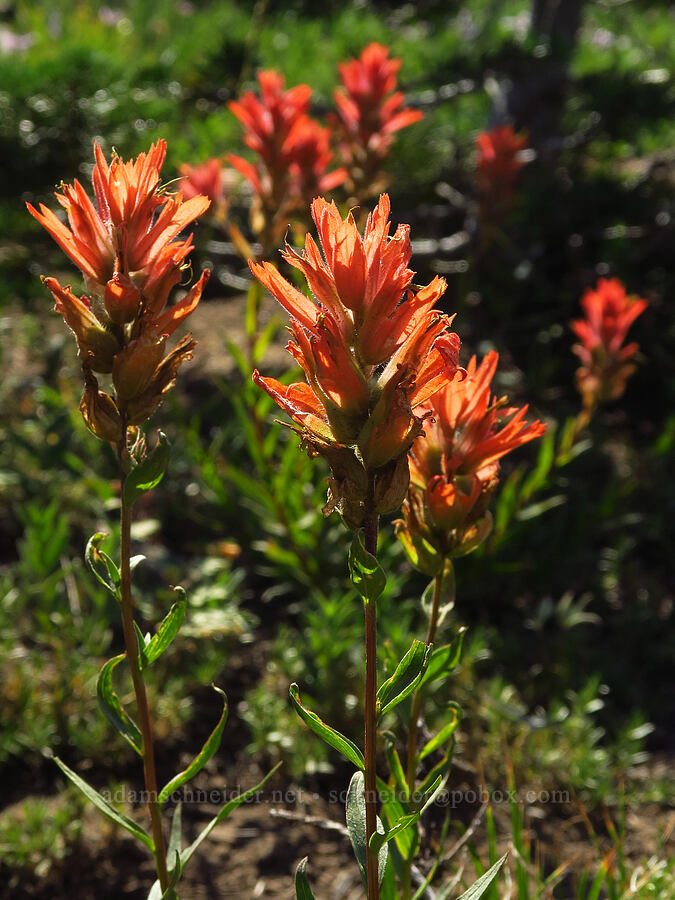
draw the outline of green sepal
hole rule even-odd
[[[352,542],[349,554],[349,569],[351,581],[364,602],[375,602],[383,592],[386,582],[386,576],[375,556],[366,551],[361,540],[360,534],[356,533]]]
[[[379,714],[383,715],[392,709],[413,692],[419,683],[426,669],[430,653],[430,646],[421,641],[415,639],[410,648],[398,664],[392,676],[382,684],[377,693],[377,699],[379,703]]]
[[[348,788],[346,807],[346,823],[352,845],[364,884],[367,886],[367,867],[366,808],[364,792],[364,772],[358,771],[353,775]],[[378,851],[378,883],[383,878],[388,857],[386,843]],[[376,822],[377,834],[384,834],[384,827],[378,815]],[[373,835],[370,841],[377,836]]]
[[[183,871],[193,855],[201,844],[209,835],[214,828],[228,816],[231,812],[254,796],[277,771],[283,763],[279,762],[259,783],[248,790],[229,801],[217,815],[210,821],[191,845],[180,853],[180,863]]]
[[[126,475],[123,492],[123,501],[128,504],[132,504],[141,496],[155,487],[162,480],[168,465],[170,453],[170,446],[166,436],[161,430],[158,434],[158,442],[154,448],[141,463],[137,465]]]
[[[120,812],[113,806],[92,787],[57,757],[53,757],[55,762],[70,781],[107,817],[130,833],[145,845],[154,854],[154,843],[150,835],[138,824]]]
[[[109,536],[105,532],[97,532],[90,537],[85,550],[85,560],[88,566],[98,581],[119,601],[121,577],[118,567],[106,553],[99,548],[100,543]]]
[[[451,737],[460,722],[462,712],[458,704],[451,702],[448,705],[448,711],[452,714],[453,718],[441,728],[439,732],[426,743],[420,752],[418,758],[419,762],[438,748],[445,744]]]
[[[215,685],[211,686],[223,697],[223,710],[219,721],[200,752],[193,760],[187,768],[172,778],[159,793],[158,798],[159,806],[163,805],[173,792],[177,790],[201,770],[217,751],[220,743],[228,712],[227,699],[225,693]]]
[[[396,822],[390,830],[382,834],[378,833],[373,834],[370,839],[370,845],[371,849],[379,853],[382,847],[397,836],[401,832],[405,830],[418,821],[424,811],[436,798],[444,786],[445,781],[443,777],[439,775],[427,792],[423,794],[415,811],[404,816]]]
[[[295,875],[295,888],[296,900],[315,900],[314,896],[309,883],[306,873],[306,867],[308,860],[308,856],[300,861],[297,867]]]
[[[430,683],[452,672],[460,661],[466,627],[461,625],[451,643],[434,649],[430,655],[425,672],[420,682],[420,686]]]
[[[350,740],[322,721],[318,715],[302,705],[297,684],[293,683],[289,689],[290,699],[297,713],[313,732],[319,736],[324,742],[335,749],[358,769],[363,770],[365,766],[363,755],[357,746]]]
[[[143,755],[143,740],[139,728],[123,708],[113,687],[113,670],[126,657],[126,653],[122,653],[106,662],[101,669],[97,681],[97,693],[99,706],[103,714],[119,733],[142,758]]]
[[[478,900],[485,892],[498,874],[506,859],[509,854],[505,854],[489,869],[464,893],[457,900]],[[436,900],[447,900],[454,885],[449,885],[447,889],[440,890],[436,896]]]
[[[180,599],[174,603],[166,616],[162,621],[156,633],[147,642],[144,637],[139,644],[139,669],[142,671],[153,663],[169,646],[177,634],[185,618],[186,612],[186,595],[182,587],[177,586],[173,589],[181,594]]]

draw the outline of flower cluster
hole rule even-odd
[[[284,92],[284,78],[275,71],[261,71],[258,75],[260,98],[248,91],[239,101],[230,102],[229,107],[245,128],[244,142],[257,156],[255,164],[239,156],[231,154],[228,159],[232,166],[249,181],[257,197],[258,206],[253,215],[254,228],[259,233],[267,233],[269,240],[277,241],[286,225],[288,216],[306,207],[318,193],[331,190],[343,182],[347,174],[344,169],[328,171],[333,155],[330,149],[330,133],[307,114],[311,93],[309,85],[299,85]]]
[[[481,198],[481,204],[493,210],[502,211],[510,205],[518,175],[524,164],[522,153],[527,146],[527,139],[521,135],[517,135],[511,125],[504,125],[479,134],[476,140],[477,152],[477,182]]]
[[[303,254],[287,249],[283,256],[288,264],[302,271],[313,294],[312,300],[291,285],[270,263],[251,264],[252,272],[290,314],[292,339],[287,348],[305,372],[307,382],[286,385],[255,372],[254,378],[295,421],[309,453],[324,455],[332,469],[327,513],[338,505],[345,519],[356,528],[360,524],[367,493],[372,489],[377,512],[391,511],[401,503],[408,483],[407,450],[422,430],[423,417],[416,414],[418,408],[458,374],[459,338],[448,330],[452,320],[435,308],[447,285],[440,277],[415,292],[411,287],[409,227],[401,224],[390,237],[390,199],[384,194],[368,219],[362,237],[351,213],[343,220],[335,204],[318,197],[311,206],[323,253],[308,233]]]
[[[429,574],[437,574],[446,558],[471,553],[485,538],[491,529],[491,517],[486,507],[498,483],[500,459],[517,447],[542,435],[546,428],[540,421],[526,422],[527,405],[521,409],[506,406],[506,399],[491,396],[491,384],[498,362],[498,354],[492,350],[478,366],[475,356],[470,359],[465,380],[456,378],[437,392],[423,408],[428,417],[424,427],[424,434],[417,437],[409,452],[411,483],[403,508],[404,520],[397,522],[397,533],[414,565]]]
[[[586,318],[573,321],[570,325],[581,342],[572,347],[582,363],[576,374],[576,382],[586,408],[592,409],[600,402],[617,399],[624,392],[627,380],[636,368],[631,361],[639,348],[637,343],[624,344],[629,327],[648,305],[645,299],[629,296],[620,280],[600,278],[595,289],[588,289],[580,301]]]
[[[180,193],[170,196],[160,187],[160,172],[166,153],[165,141],[159,141],[135,160],[126,162],[115,156],[109,165],[97,143],[92,178],[96,207],[76,179],[72,185],[63,185],[55,197],[67,213],[68,226],[41,203],[39,212],[28,203],[29,212],[40,222],[83,273],[87,294],[79,297],[52,277],[43,279],[55,298],[57,308],[76,337],[85,376],[85,391],[80,408],[90,429],[100,438],[117,443],[122,439],[127,425],[141,424],[153,413],[165,392],[173,385],[180,363],[191,356],[194,342],[188,334],[167,354],[166,340],[197,305],[210,272],[205,271],[183,299],[167,309],[168,295],[181,279],[192,244],[192,235],[180,239],[179,234],[209,207],[209,199],[197,195],[185,201]],[[99,390],[95,373],[111,374],[116,398]]]
[[[372,42],[362,52],[360,57],[340,64],[339,71],[343,88],[334,92],[338,115],[333,118],[340,136],[341,153],[349,172],[351,193],[358,198],[376,194],[382,185],[381,165],[392,144],[394,133],[420,120],[424,116],[421,111],[405,107],[403,93],[396,91],[397,75],[401,65],[401,59],[389,58],[388,47]]]

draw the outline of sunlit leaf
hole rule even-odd
[[[99,706],[104,715],[121,735],[142,758],[143,755],[143,740],[139,728],[123,708],[113,687],[113,672],[116,666],[126,657],[126,652],[107,661],[102,667],[97,680],[97,693]]]
[[[214,689],[223,697],[223,711],[217,725],[200,751],[187,768],[170,780],[160,792],[158,796],[158,804],[163,805],[173,792],[177,790],[201,770],[217,751],[220,743],[228,712],[226,695],[221,689],[214,685]]]
[[[290,699],[297,713],[313,732],[317,734],[324,742],[335,749],[356,767],[362,770],[365,764],[362,753],[354,743],[321,720],[319,716],[302,705],[297,684],[293,683],[289,689]]]

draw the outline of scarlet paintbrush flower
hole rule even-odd
[[[395,507],[402,498],[390,490],[394,470],[399,490],[407,485],[406,451],[422,428],[422,419],[414,411],[458,373],[459,338],[448,330],[451,319],[433,308],[445,290],[445,282],[438,278],[416,293],[410,288],[413,272],[408,268],[411,252],[407,226],[401,226],[389,237],[389,198],[384,194],[367,222],[363,236],[359,233],[351,213],[343,220],[335,204],[318,197],[311,206],[323,253],[309,234],[302,254],[287,248],[282,257],[304,273],[313,294],[311,300],[282,277],[273,265],[250,263],[253,273],[290,314],[293,339],[287,347],[304,370],[308,383],[286,385],[255,373],[254,378],[296,422],[307,448],[326,457],[335,475],[331,487],[333,503],[350,501],[349,518],[358,525],[358,510],[367,473],[389,474],[381,479],[381,493]]]
[[[343,88],[334,92],[337,114],[335,121],[339,131],[341,152],[350,173],[352,190],[377,194],[382,179],[381,165],[391,146],[395,132],[420,120],[424,116],[421,111],[405,107],[403,93],[396,92],[397,74],[401,64],[401,59],[389,58],[388,47],[373,42],[362,51],[360,57],[338,65]]]
[[[588,289],[580,301],[586,318],[573,321],[570,325],[581,341],[572,348],[582,363],[576,374],[576,381],[587,408],[592,408],[599,402],[616,399],[624,392],[626,383],[636,366],[630,362],[639,348],[637,343],[624,344],[629,327],[648,305],[645,299],[626,295],[625,288],[619,279],[606,279],[600,278],[595,289]]]
[[[477,167],[477,178],[480,191],[487,193],[496,192],[503,194],[511,192],[518,175],[524,164],[521,156],[522,152],[527,146],[527,139],[522,135],[517,135],[511,125],[503,125],[478,135],[476,142],[478,152]]]
[[[404,508],[405,521],[399,523],[398,533],[417,566],[422,558],[434,558],[434,549],[441,558],[471,552],[484,538],[490,529],[490,518],[486,513],[488,502],[498,483],[499,459],[517,447],[542,435],[546,426],[540,422],[526,423],[527,406],[520,409],[506,406],[504,398],[499,399],[491,395],[491,384],[498,362],[498,354],[492,351],[478,365],[474,356],[467,365],[467,377],[463,380],[456,379],[437,392],[423,408],[429,417],[425,423],[424,433],[415,440],[410,451],[411,485]]]
[[[307,115],[311,90],[306,84],[284,91],[284,79],[275,71],[261,71],[258,76],[261,94],[260,99],[248,91],[240,100],[231,102],[228,106],[245,127],[244,143],[257,155],[253,163],[234,154],[227,157],[230,163],[252,186],[257,198],[257,204],[251,212],[255,230],[263,235],[263,244],[276,243],[286,227],[289,217],[306,208],[318,193],[331,190],[345,180],[347,174],[344,169],[327,171],[333,155],[329,148],[330,133]]]
[[[184,298],[172,307],[165,308],[170,290],[180,281],[191,247],[191,235],[181,240],[179,233],[209,207],[209,199],[198,195],[184,201],[181,194],[169,195],[160,187],[160,170],[166,154],[166,142],[161,141],[128,163],[115,156],[109,166],[98,144],[94,144],[96,160],[92,177],[96,206],[91,201],[78,181],[62,187],[56,198],[66,211],[69,227],[41,203],[39,212],[28,203],[29,212],[42,224],[82,272],[88,293],[79,297],[52,277],[43,279],[55,298],[56,307],[76,336],[85,374],[85,393],[81,408],[85,421],[97,435],[109,441],[117,426],[120,439],[125,424],[140,424],[154,411],[165,391],[172,385],[179,363],[190,356],[194,343],[188,335],[164,358],[166,340],[197,305],[209,274],[206,270]],[[99,390],[94,373],[111,373],[116,392],[116,400]]]

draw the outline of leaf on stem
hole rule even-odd
[[[404,816],[400,819],[387,832],[372,834],[370,841],[370,847],[377,852],[400,833],[418,821],[425,809],[434,802],[438,795],[443,789],[445,783],[445,779],[439,775],[426,793],[422,794],[417,804],[417,808],[414,812]]]
[[[306,867],[308,860],[308,856],[300,861],[297,867],[295,875],[295,886],[296,900],[315,900],[306,873]]]
[[[113,672],[116,666],[126,657],[126,653],[122,653],[106,662],[101,669],[97,682],[97,693],[99,706],[103,714],[119,733],[142,758],[143,755],[143,742],[141,733],[138,727],[124,709],[113,687]]]
[[[461,625],[451,643],[432,650],[425,671],[420,682],[420,686],[428,684],[451,673],[460,661],[466,627]]]
[[[125,479],[123,493],[123,501],[132,505],[138,498],[155,487],[162,480],[169,462],[170,446],[166,435],[160,431],[158,435],[158,442],[154,448],[143,461],[134,467],[127,475]]]
[[[363,770],[365,766],[363,755],[357,746],[350,740],[322,721],[318,715],[302,705],[297,684],[293,683],[289,689],[290,699],[297,713],[313,732],[319,736],[324,742],[335,749],[349,761],[359,769]]]
[[[420,753],[418,758],[420,761],[449,740],[457,727],[461,718],[461,709],[458,704],[451,702],[448,706],[448,712],[452,717],[441,729],[438,733],[425,744]]]
[[[419,683],[426,669],[430,653],[430,646],[415,638],[410,648],[398,664],[392,676],[382,684],[377,693],[381,716],[391,710],[413,692]]]
[[[217,751],[221,740],[222,734],[227,718],[228,709],[226,694],[217,686],[211,685],[223,697],[223,711],[215,728],[199,753],[187,768],[170,780],[160,792],[158,796],[158,802],[161,807],[173,792],[177,790],[201,770]]]
[[[349,566],[350,578],[356,589],[365,602],[375,602],[383,592],[386,582],[386,575],[375,557],[364,549],[360,534],[356,533],[352,542],[349,555]]]
[[[185,618],[186,612],[186,599],[185,592],[182,587],[177,586],[173,589],[180,593],[180,599],[174,603],[166,616],[161,623],[155,635],[149,641],[143,640],[143,644],[139,643],[139,669],[142,671],[154,662],[170,645],[178,632]]]
[[[88,566],[98,581],[119,601],[120,597],[120,573],[118,568],[106,552],[100,550],[100,543],[108,537],[108,533],[98,532],[91,536],[86,546],[85,559]]]
[[[364,773],[358,770],[353,776],[349,785],[346,804],[346,823],[352,845],[361,873],[364,884],[367,886],[367,842],[366,819],[366,807],[364,791]],[[386,843],[378,848],[378,882],[382,881],[387,863],[388,855]],[[371,844],[375,837],[384,833],[384,827],[378,815],[377,820],[377,833],[371,837]]]
[[[130,833],[145,845],[154,854],[154,844],[150,835],[138,824],[120,812],[92,787],[57,757],[53,757],[55,762],[70,781],[107,817]]]

